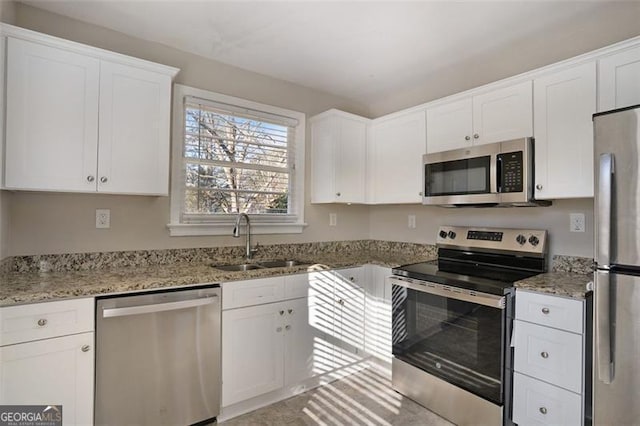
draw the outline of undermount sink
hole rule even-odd
[[[303,264],[305,263],[295,260],[274,260],[272,261],[265,261],[253,263],[234,264],[222,265],[212,264],[211,266],[216,269],[227,271],[246,271],[260,269],[264,269],[284,267],[292,267]]]

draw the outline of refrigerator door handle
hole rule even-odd
[[[611,304],[611,292],[610,273],[607,271],[596,271],[595,284],[595,307],[596,355],[598,362],[596,367],[599,380],[607,385],[612,383],[614,375],[614,352],[612,343],[613,331],[613,322]]]
[[[598,193],[597,218],[598,227],[596,231],[596,259],[599,268],[608,269],[610,264],[611,219],[612,199],[614,164],[614,158],[612,153],[604,153],[600,155],[599,164],[599,184],[597,189]]]

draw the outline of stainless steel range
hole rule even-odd
[[[547,234],[544,230],[498,229],[442,226],[437,236],[438,260],[401,266],[393,269],[392,288],[393,357],[392,364],[392,383],[394,389],[459,425],[502,425],[510,416],[505,406],[505,395],[509,394],[510,385],[508,336],[511,328],[508,312],[512,309],[513,283],[545,271],[547,260]]]

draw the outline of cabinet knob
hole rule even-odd
[[[88,182],[94,182],[95,178],[93,175],[88,175],[86,179],[87,179]]]
[[[102,183],[106,183],[108,180],[109,179],[105,176],[103,176],[100,178],[100,182]]]
[[[336,196],[340,197],[342,195],[340,194],[342,193],[338,192],[337,191]]]
[[[47,319],[42,318],[37,321],[38,326],[42,327],[46,325],[48,321],[47,320]]]
[[[293,309],[288,309],[288,313],[291,314],[293,313]]]
[[[84,352],[88,352],[90,350],[90,346],[88,345],[83,345],[81,348],[82,351]]]
[[[547,359],[549,356],[548,352],[543,351],[543,352],[540,353],[541,357],[545,359]]]
[[[465,140],[468,141],[471,139],[470,136],[466,135],[468,136],[465,136]]]
[[[282,331],[282,327],[278,327],[276,330],[277,332],[281,332]]]
[[[355,277],[351,276],[350,278],[349,276],[349,280],[352,282],[355,282],[355,280],[356,282]]]
[[[285,328],[285,330],[290,330],[291,328],[291,326],[290,325],[286,325]]]
[[[423,191],[419,192],[419,196],[423,197],[421,196],[423,196],[423,192],[421,192]]]
[[[479,134],[476,133],[473,135],[474,139],[479,139]]]
[[[550,309],[547,307],[543,307],[541,310],[542,313],[546,315],[550,313]]]
[[[345,303],[343,299],[339,299],[338,302],[340,305],[344,305],[344,303]]]
[[[539,409],[540,413],[545,414],[547,414],[547,410],[546,407],[540,407]]]
[[[537,191],[538,190],[542,190],[543,186],[544,185],[538,184],[536,186]]]
[[[284,315],[284,310],[280,310],[279,313],[279,315],[282,315],[280,316]]]

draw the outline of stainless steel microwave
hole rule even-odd
[[[450,207],[481,206],[529,206],[550,205],[549,201],[535,200],[533,195],[534,153],[534,143],[532,138],[522,138],[513,140],[424,155],[423,204]]]

